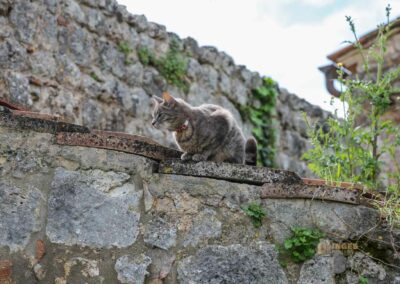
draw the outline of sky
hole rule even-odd
[[[348,15],[353,17],[359,35],[369,32],[386,19],[385,8],[389,2],[392,8],[392,18],[398,17],[400,13],[400,0],[248,0],[244,1],[232,0],[117,0],[121,4],[127,6],[128,11],[134,14],[144,14],[149,21],[165,25],[168,31],[176,33],[182,38],[190,36],[197,40],[200,45],[212,45],[232,56],[236,64],[244,65],[252,71],[256,71],[265,76],[269,76],[276,80],[281,87],[285,88],[312,103],[332,111],[340,106],[337,101],[332,107],[330,103],[331,97],[324,86],[324,76],[317,68],[330,63],[326,56],[331,53],[345,46],[344,41],[353,39],[344,17]]]

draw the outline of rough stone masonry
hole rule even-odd
[[[57,114],[71,122],[97,129],[118,131],[150,137],[164,145],[173,145],[170,134],[153,129],[150,123],[151,102],[150,95],[159,95],[163,91],[168,91],[174,96],[182,98],[194,105],[205,103],[213,103],[223,106],[231,111],[248,137],[251,133],[252,124],[240,116],[239,107],[247,104],[253,90],[259,87],[262,81],[260,75],[234,63],[231,57],[213,47],[200,47],[193,38],[180,39],[177,35],[166,31],[164,26],[147,21],[143,15],[131,15],[114,0],[49,0],[37,1],[15,0],[0,0],[0,97],[42,113]],[[307,127],[301,115],[303,111],[309,114],[313,120],[324,119],[330,114],[281,88],[277,103],[277,154],[276,161],[279,168],[295,171],[304,177],[312,175],[301,158],[302,153],[310,147],[307,137]],[[156,68],[143,65],[138,58],[138,49],[144,47],[159,57],[165,54],[172,40],[178,42],[180,52],[188,58],[187,76],[190,86],[188,94],[169,84]],[[129,48],[129,54],[124,54],[119,47],[122,43]]]
[[[378,213],[370,207],[360,191],[349,189],[306,184],[295,173],[251,166],[209,163],[184,164],[176,160],[167,160],[176,155],[146,138],[117,133],[95,131],[58,121],[49,116],[16,111],[2,110],[0,117],[0,283],[252,283],[358,283],[359,275],[365,275],[373,283],[397,283],[400,273],[396,266],[399,261],[394,259],[389,237],[380,224]],[[303,264],[291,263],[282,267],[277,247],[291,234],[290,228],[294,226],[318,228],[326,234],[326,239],[337,242],[356,242],[362,237],[369,237],[361,242],[370,246],[369,255],[364,251],[334,251],[318,255]],[[240,207],[250,202],[259,203],[268,214],[258,230]],[[85,146],[75,146],[73,140],[64,138],[79,136],[87,138]],[[106,145],[107,149],[99,141],[105,141],[111,137],[115,143]],[[377,255],[391,266],[370,258]],[[283,187],[287,195],[278,196]],[[332,190],[343,194],[329,195]]]
[[[360,275],[367,277],[371,283],[398,283],[400,262],[394,256],[389,235],[380,225],[378,213],[365,203],[361,194],[348,189],[306,185],[296,173],[276,170],[209,164],[190,165],[164,159],[178,157],[176,150],[160,146],[146,136],[163,145],[171,145],[171,138],[165,133],[153,131],[150,125],[150,95],[167,91],[196,105],[204,102],[215,103],[230,109],[248,136],[253,126],[239,115],[238,105],[245,105],[252,90],[262,83],[258,74],[236,65],[230,56],[212,47],[201,47],[191,38],[181,39],[160,25],[148,22],[144,16],[130,14],[114,0],[33,0],[0,0],[0,98],[41,113],[11,112],[6,108],[0,110],[0,283],[226,283],[358,283]],[[299,156],[308,148],[306,128],[300,114],[304,110],[315,120],[326,118],[329,114],[281,88],[277,104],[278,136],[277,160],[279,168],[294,170],[302,177],[310,174]],[[281,265],[277,248],[289,235],[291,226],[320,228],[332,242],[362,242],[364,251],[339,251],[317,256],[303,264],[288,263],[285,267]],[[173,38],[179,43],[179,49],[187,55],[190,89],[188,95],[168,84],[155,68],[140,64],[136,48],[145,47],[159,56],[164,55]],[[250,202],[260,203],[268,215],[257,230],[239,206]],[[128,56],[117,48],[122,41],[132,49]],[[136,135],[95,131],[91,129],[119,131]],[[60,115],[66,122],[52,115]]]

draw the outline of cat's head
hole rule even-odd
[[[169,130],[170,131],[174,131],[184,124],[187,119],[184,109],[183,103],[178,99],[173,98],[172,96],[165,92],[162,99],[156,96],[153,96],[154,107],[152,124],[155,128],[160,129],[160,128]]]

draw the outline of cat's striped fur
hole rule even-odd
[[[257,158],[257,147],[255,139],[251,138],[246,141],[242,132],[232,115],[228,110],[216,105],[206,104],[196,107],[191,106],[181,99],[175,98],[165,92],[162,99],[153,95],[155,105],[152,124],[157,128],[165,128],[172,131],[176,142],[178,146],[184,153],[181,158],[183,160],[224,162],[255,165]]]

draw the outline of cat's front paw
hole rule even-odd
[[[196,162],[205,161],[206,159],[206,157],[204,155],[200,154],[195,154],[192,156],[192,160]]]
[[[181,160],[184,161],[188,161],[192,159],[192,155],[188,153],[183,153],[181,156]]]

